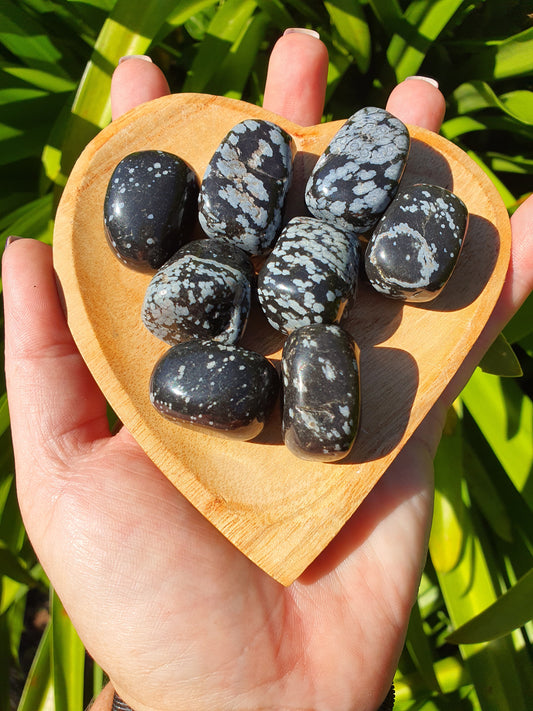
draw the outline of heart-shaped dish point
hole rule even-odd
[[[297,150],[288,207],[289,215],[305,214],[302,188],[317,158],[343,123],[339,122],[303,128],[261,108],[243,102],[200,94],[181,94],[162,98],[136,108],[102,131],[85,149],[73,170],[59,206],[54,235],[54,263],[64,292],[70,329],[85,360],[113,409],[147,454],[190,502],[248,557],[282,584],[290,584],[321,552],[372,489],[455,374],[486,323],[503,285],[510,254],[510,228],[507,213],[493,183],[469,157],[441,136],[410,126],[412,146],[402,185],[423,182],[441,185],[459,195],[471,212],[463,250],[450,281],[438,299],[423,307],[392,301],[374,292],[366,282],[360,285],[357,304],[344,327],[352,333],[360,349],[361,385],[361,416],[359,436],[350,456],[335,465],[298,460],[281,442],[279,411],[275,412],[264,432],[253,442],[238,442],[184,429],[162,418],[150,404],[148,383],[153,366],[168,347],[143,327],[139,312],[151,276],[131,271],[112,254],[103,231],[103,202],[109,178],[117,163],[132,151],[155,149],[173,152],[188,162],[201,178],[214,150],[232,127],[246,118],[262,118],[275,122],[293,135]],[[283,338],[258,313],[252,316],[242,344],[279,362]]]

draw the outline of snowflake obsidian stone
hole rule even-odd
[[[315,324],[297,329],[288,337],[284,346],[282,360],[282,383],[283,405],[282,433],[286,446],[300,458],[321,461],[334,461],[344,458],[351,450],[357,434],[359,419],[359,370],[355,344],[351,335],[336,325]]]
[[[367,107],[354,114],[336,134],[317,162],[309,178],[305,193],[307,207],[314,216],[360,234],[367,232],[373,228],[395,195],[405,167],[410,145],[409,131],[402,122],[383,109]]]
[[[155,150],[147,150],[129,154],[119,162],[112,175],[107,188],[104,205],[104,224],[106,237],[113,252],[125,265],[139,271],[145,272],[157,269],[176,252],[179,247],[190,239],[197,214],[198,183],[195,173],[182,159],[171,153]]]
[[[192,338],[211,339],[227,344],[234,344],[241,336],[247,323],[251,302],[251,285],[254,275],[253,267],[247,255],[240,249],[219,239],[204,239],[193,241],[179,249],[171,260],[161,267],[148,286],[142,308],[142,321],[155,336],[172,345]]]
[[[355,237],[330,224],[311,217],[296,217],[291,220],[282,232],[272,252],[258,274],[258,297],[263,311],[272,327],[287,333],[302,326],[314,323],[333,323],[339,321],[347,305],[354,297],[357,285],[359,260],[358,245]]]
[[[237,346],[226,345],[212,341],[191,340],[174,346],[165,353],[155,366],[150,383],[150,398],[155,408],[165,417],[181,425],[240,440],[251,440],[260,433],[277,399],[279,388],[279,380],[276,369],[264,356]]]
[[[274,123],[262,120],[250,119],[237,124],[224,139],[215,152],[204,174],[199,199],[199,222],[208,236],[226,239],[252,256],[263,254],[271,248],[279,232],[286,195],[292,178],[292,139],[290,135]]]
[[[398,299],[421,302],[432,300],[441,292],[451,275],[460,253],[468,223],[468,212],[464,203],[454,194],[439,186],[423,184],[417,184],[407,188],[397,196],[377,226],[368,244],[365,256],[365,271],[373,287],[387,296]]]

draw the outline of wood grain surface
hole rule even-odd
[[[486,323],[502,287],[509,259],[510,229],[507,213],[495,188],[481,169],[454,145],[426,130],[410,127],[412,146],[403,183],[426,182],[442,185],[456,193],[469,207],[470,221],[464,247],[450,281],[438,299],[424,306],[406,305],[377,294],[364,282],[360,284],[357,301],[344,325],[354,336],[361,351],[361,428],[352,454],[340,463],[322,464],[299,460],[281,442],[279,407],[264,431],[254,442],[237,442],[184,429],[162,418],[150,405],[148,385],[153,365],[168,347],[145,330],[139,312],[150,277],[128,269],[110,252],[103,230],[103,202],[108,181],[116,164],[129,152],[154,148],[176,153],[192,165],[200,179],[211,156],[227,132],[243,118],[268,118],[291,132],[296,142],[295,175],[289,198],[288,214],[303,214],[303,183],[317,158],[342,124],[338,121],[304,129],[251,104],[196,93],[165,97],[136,108],[102,131],[86,148],[73,170],[59,206],[54,235],[54,263],[65,295],[69,326],[83,356],[108,401],[147,454],[190,502],[251,560],[284,585],[290,584],[322,551],[371,490],[454,375]],[[283,340],[258,312],[254,312],[241,345],[264,353],[278,364]]]

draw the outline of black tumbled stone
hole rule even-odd
[[[359,371],[356,346],[351,335],[336,325],[311,325],[296,330],[287,338],[282,354],[282,383],[283,405],[282,433],[286,446],[300,458],[327,462],[339,460],[347,456],[352,449],[358,430],[360,404]]]
[[[195,174],[185,161],[173,154],[157,150],[147,150],[129,154],[118,163],[111,177],[107,188],[104,205],[104,228],[110,247],[118,258],[127,266],[139,271],[146,272],[157,269],[174,254],[179,247],[190,239],[197,214],[198,181]]]
[[[204,340],[211,339],[227,344],[234,344],[241,336],[247,323],[251,302],[251,286],[254,275],[253,267],[247,255],[240,249],[218,239],[201,239],[189,243],[180,248],[170,260],[160,268],[151,281],[146,291],[142,308],[142,321],[155,336],[172,345],[195,338]]]
[[[199,197],[199,222],[208,236],[224,238],[251,255],[260,255],[269,250],[277,237],[281,224],[283,207],[292,176],[292,137],[275,124],[264,120],[248,119],[238,124],[228,133],[215,152],[204,174]]]
[[[359,259],[358,242],[355,237],[330,224],[311,217],[296,217],[291,220],[282,232],[272,252],[259,272],[257,293],[263,311],[269,322],[274,328],[289,333],[299,327],[314,323],[333,323],[339,321],[347,305],[354,296],[357,285]]]
[[[362,234],[373,228],[395,195],[405,167],[410,145],[410,138],[406,125],[383,109],[368,106],[350,117],[334,137],[317,162],[309,178],[305,193],[307,207],[315,217],[332,222],[342,228]]]
[[[453,271],[461,250],[468,223],[468,212],[464,203],[454,194],[439,186],[423,184],[408,186],[397,196],[377,226],[368,244],[365,256],[365,268],[369,281],[376,290],[390,297],[407,301],[425,302],[433,299],[442,291]]]
[[[150,399],[155,408],[166,418],[184,426],[235,439],[248,440],[257,436],[261,431],[276,401],[279,388],[279,379],[275,368],[266,358],[259,354],[236,346],[225,345],[212,341],[191,341],[173,346],[157,363],[152,374],[150,385]]]

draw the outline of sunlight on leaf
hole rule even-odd
[[[458,628],[447,637],[449,643],[471,644],[491,640],[509,633],[515,629],[522,626],[533,618],[533,568],[509,590],[495,601],[492,605]]]
[[[332,24],[337,31],[346,49],[353,57],[359,69],[363,73],[367,72],[371,57],[371,40],[369,28],[359,0],[330,0],[324,4],[331,18]]]

